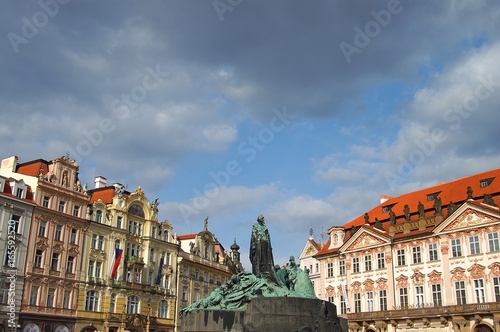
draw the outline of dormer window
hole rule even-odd
[[[102,213],[99,209],[96,213],[96,222],[98,223],[102,223]]]
[[[18,181],[20,182],[14,181],[11,182],[12,192],[15,196],[19,198],[24,199],[26,198],[27,185],[25,184],[23,180]]]
[[[393,204],[389,205],[383,206],[383,213],[386,213],[390,211],[395,204]]]
[[[496,178],[490,178],[488,179],[484,179],[480,181],[480,186],[481,188],[485,188],[489,186],[493,181]]]
[[[429,194],[427,195],[427,199],[430,203],[430,201],[434,201],[438,196],[441,193],[439,192],[435,193]]]

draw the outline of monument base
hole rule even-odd
[[[252,299],[249,305],[245,311],[207,310],[195,310],[181,316],[180,331],[185,332],[227,332],[303,332],[307,331],[324,332],[348,332],[347,320],[337,316],[336,308],[334,304],[317,299],[281,297],[260,297]]]

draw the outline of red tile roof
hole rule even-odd
[[[40,172],[40,167],[42,167],[43,173],[43,174],[47,174],[48,172],[48,168],[49,162],[45,160],[41,159],[36,159],[38,160],[35,160],[24,163],[17,165],[17,168],[16,172],[22,174],[30,176],[39,176]]]
[[[90,204],[91,204],[100,199],[101,199],[104,204],[111,204],[113,200],[113,198],[116,194],[114,186],[105,186],[107,187],[98,188],[90,190],[88,190],[88,192],[91,196],[90,200]],[[124,195],[125,197],[129,197],[130,196],[130,192],[126,191],[124,191]]]
[[[191,234],[189,235],[181,235],[177,237],[180,240],[193,239],[195,238],[197,234]]]
[[[6,196],[12,197],[18,199],[31,203],[34,203],[33,193],[30,186],[28,186],[25,199],[19,198],[17,196],[13,195],[11,187],[9,182],[6,181],[4,185],[4,190],[2,193],[0,190],[0,193]]]

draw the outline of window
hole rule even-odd
[[[339,262],[339,275],[341,275],[341,276],[346,274],[346,271],[345,262],[346,261],[342,260],[340,261]],[[333,273],[333,266],[332,268],[332,275]]]
[[[380,310],[381,311],[387,311],[387,291],[385,290],[380,290],[379,292]]]
[[[434,306],[442,306],[441,286],[441,284],[434,284],[432,285],[431,285],[433,301]]]
[[[34,263],[34,267],[39,268],[43,267],[42,266],[43,251],[37,249],[35,255]]]
[[[21,198],[23,198],[23,191],[25,191],[21,188],[17,188],[16,193],[16,197]]]
[[[42,206],[45,208],[49,208],[50,198],[47,196],[45,196],[43,197]]]
[[[406,265],[405,256],[405,250],[403,249],[398,249],[397,252],[397,258],[398,266],[401,266]]]
[[[139,313],[139,301],[137,296],[129,296],[127,299],[127,314],[134,314]]]
[[[421,250],[420,246],[417,246],[412,248],[413,254],[413,264],[421,263]]]
[[[65,290],[63,296],[63,309],[68,309],[70,308],[70,304],[71,292],[67,290]]]
[[[432,261],[436,261],[438,260],[438,256],[437,243],[430,243],[429,246],[429,260]]]
[[[13,224],[14,230],[14,232],[19,234],[19,230],[20,220],[21,217],[17,215],[12,215],[11,220],[15,223]],[[10,221],[9,224],[9,232],[12,228],[11,227]]]
[[[54,307],[54,303],[55,289],[49,287],[47,295],[46,307]]]
[[[347,308],[344,296],[342,295],[340,295],[340,313],[343,315],[347,314]]]
[[[372,269],[372,259],[371,255],[367,255],[364,257],[365,263],[365,271],[371,271]]]
[[[456,282],[455,283],[456,297],[457,305],[462,305],[466,304],[466,297],[465,282],[463,281],[458,281]]]
[[[199,280],[199,272],[197,269],[195,272],[195,279],[198,280]]]
[[[102,212],[99,210],[97,210],[96,213],[96,220],[94,220],[98,223],[102,223]]]
[[[417,286],[415,287],[416,301],[416,306],[419,307],[423,307],[425,302],[424,301],[424,290],[423,286]]]
[[[122,227],[122,219],[124,219],[120,216],[118,216],[117,219],[117,226],[115,226],[119,229],[123,228]]]
[[[92,291],[88,291],[86,295],[85,308],[86,311],[98,311],[98,308],[99,296],[97,291],[91,290]]]
[[[370,312],[374,311],[373,300],[373,292],[368,292],[366,293],[367,299],[367,311]]]
[[[377,254],[377,268],[380,269],[384,269],[385,267],[385,253],[382,252]]]
[[[73,209],[73,215],[77,217],[79,216],[80,207],[75,205]]]
[[[181,298],[183,301],[187,301],[187,289],[185,288],[182,289],[182,294]]]
[[[319,273],[319,263],[316,263],[315,266],[315,273]]]
[[[55,240],[60,241],[61,241],[62,226],[60,225],[56,225],[55,236]]]
[[[328,298],[328,302],[333,303],[334,303],[334,296],[329,296]]]
[[[461,243],[460,239],[453,239],[451,240],[452,252],[452,257],[458,257],[462,256],[461,247]]]
[[[480,181],[480,186],[481,188],[485,188],[489,186],[493,181],[496,178],[490,178],[488,179],[484,179]]]
[[[354,296],[354,301],[355,313],[361,312],[361,294],[359,293],[355,293]]]
[[[99,250],[103,250],[104,248],[104,236],[99,236],[98,241],[97,249]]]
[[[153,286],[154,285],[153,280],[153,272],[150,271],[148,277],[148,281],[149,285]]]
[[[158,302],[158,318],[168,318],[168,305],[167,301],[163,300],[162,300]]]
[[[58,210],[60,212],[64,212],[65,207],[65,203],[64,201],[60,201],[59,203]]]
[[[327,263],[327,277],[333,277],[333,263]]]
[[[476,279],[474,280],[474,284],[476,299],[476,303],[484,303],[485,301],[484,282],[484,280],[482,279]]]
[[[118,249],[119,249],[120,245],[120,241],[119,240],[115,240],[115,248]]]
[[[97,235],[95,234],[93,234],[91,240],[90,248],[93,249],[95,249],[97,244]]]
[[[150,251],[150,262],[155,262],[155,253],[153,248],[151,248]]]
[[[400,304],[401,308],[407,308],[408,306],[408,293],[407,288],[400,288],[399,292]]]
[[[101,276],[102,262],[96,262],[95,267],[95,276],[96,278],[100,278]]]
[[[112,293],[110,299],[110,311],[111,313],[115,313],[116,307],[116,294],[114,293]]]
[[[166,230],[164,230],[163,233],[163,241],[167,242],[168,240],[169,232]]]
[[[135,268],[135,282],[137,283],[141,283],[142,270],[139,268]]]
[[[359,257],[355,257],[355,259],[354,257],[352,261],[353,267],[353,273],[357,273],[361,272],[359,270]]]
[[[96,262],[91,260],[89,261],[88,270],[88,277],[93,277],[94,273],[95,263]]]
[[[490,252],[496,251],[500,251],[499,238],[498,233],[496,232],[494,233],[490,233],[488,234],[489,248]]]
[[[51,268],[52,270],[57,271],[58,269],[59,253],[53,253],[52,255]]]
[[[74,259],[76,258],[73,256],[68,256],[67,265],[67,273],[73,273]]]
[[[156,238],[156,227],[152,227],[151,230],[151,236],[152,238]]]
[[[29,304],[33,306],[35,306],[37,305],[38,293],[39,287],[37,286],[32,286],[31,289]]]
[[[128,268],[127,270],[126,277],[126,281],[128,282],[132,282],[132,268]]]
[[[471,255],[480,254],[480,247],[479,240],[479,236],[475,235],[476,236],[471,236],[469,237],[470,249],[470,253]]]
[[[494,291],[495,301],[496,303],[500,303],[500,277],[494,277],[493,280]]]
[[[70,243],[72,244],[76,244],[77,232],[77,230],[73,228],[74,229],[71,229],[70,239]]]
[[[132,233],[132,228],[133,224],[132,221],[129,221],[128,224],[128,229],[129,233]]]
[[[46,227],[46,221],[40,221],[39,230],[38,235],[41,237],[45,237]]]

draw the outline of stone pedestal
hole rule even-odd
[[[331,303],[316,299],[281,297],[261,297],[252,299],[249,305],[245,311],[207,310],[196,310],[180,317],[181,323],[180,331],[185,332],[219,332],[223,331],[240,332],[303,332],[307,331],[322,332],[348,332],[347,320],[337,317],[336,306]]]

